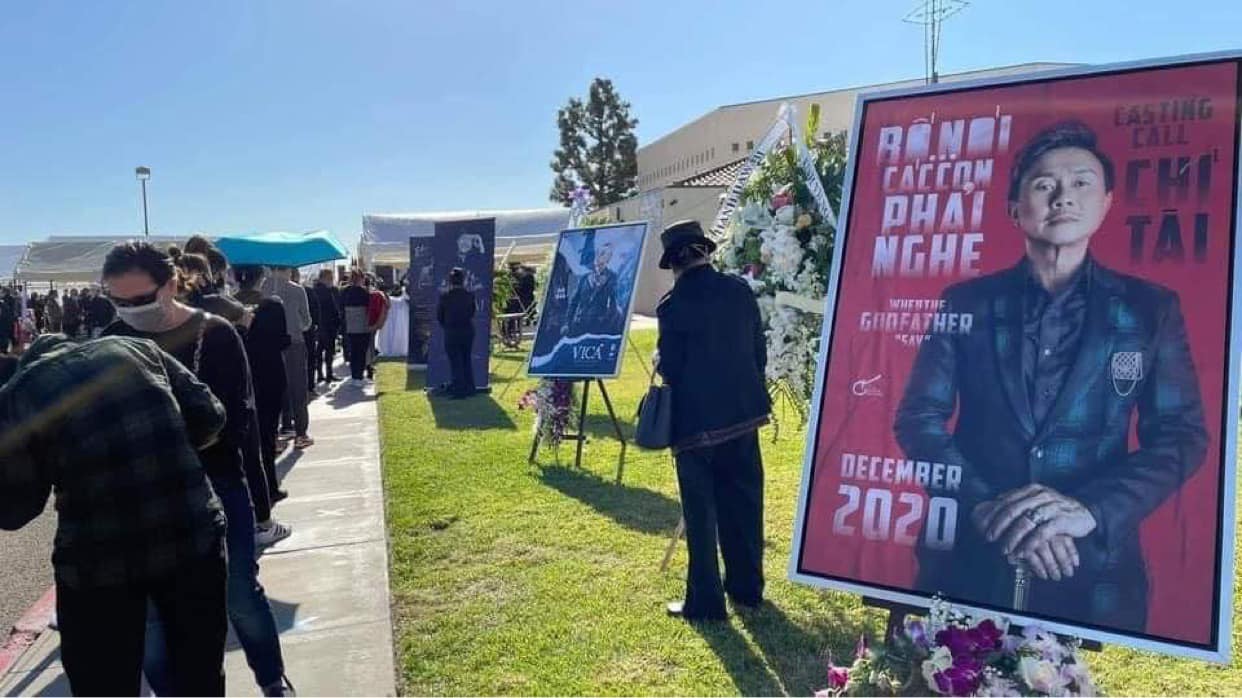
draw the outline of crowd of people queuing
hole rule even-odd
[[[371,289],[375,280],[356,270],[340,290],[330,269],[322,271],[311,288],[300,285],[297,269],[234,266],[206,239],[196,236],[182,247],[165,250],[142,241],[116,245],[105,258],[99,286],[23,298],[19,288],[0,289],[0,529],[16,530],[41,514],[51,491],[58,517],[53,560],[63,665],[76,695],[137,695],[143,674],[156,695],[223,695],[224,636],[230,623],[263,695],[292,695],[271,605],[257,575],[260,550],[291,535],[293,530],[273,517],[273,507],[288,495],[280,486],[276,458],[286,448],[312,448],[307,404],[319,387],[340,382],[334,371],[336,340],[341,335],[355,386],[373,374],[374,336],[387,317],[387,295]]]

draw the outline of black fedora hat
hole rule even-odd
[[[659,262],[660,269],[670,269],[672,255],[688,244],[701,244],[705,246],[708,253],[715,251],[717,244],[705,235],[698,221],[687,218],[687,220],[678,221],[666,227],[661,234],[661,243],[664,250]]]

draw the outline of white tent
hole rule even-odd
[[[509,253],[509,259],[516,261],[541,261],[549,256],[560,231],[568,227],[570,212],[569,208],[547,208],[542,209],[438,212],[398,214],[368,214],[363,216],[363,228],[359,249],[359,255],[363,265],[369,268],[377,264],[405,268],[409,262],[409,238],[413,236],[433,236],[435,223],[490,218],[496,219],[496,255],[498,259]]]
[[[20,245],[0,245],[0,283],[6,283],[10,281],[14,278],[14,271],[18,263],[24,255],[27,247],[24,243]]]
[[[133,239],[140,239],[132,235],[119,237],[105,236],[51,236],[44,241],[33,242],[26,246],[24,254],[16,266],[15,278],[22,282],[95,283],[99,281],[104,259],[114,245]],[[161,247],[176,244],[184,244],[184,237],[152,237],[143,239]]]

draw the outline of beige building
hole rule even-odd
[[[732,182],[741,164],[772,123],[781,104],[787,102],[795,106],[799,120],[805,120],[813,103],[820,108],[820,129],[824,134],[848,130],[852,123],[856,97],[861,93],[922,85],[925,81],[918,79],[763,100],[719,107],[639,149],[637,187],[641,194],[601,210],[613,220],[622,221],[646,218],[653,223],[652,240],[648,246],[638,285],[635,312],[653,314],[658,301],[671,286],[671,275],[657,268],[660,251],[657,237],[661,223],[696,218],[707,229],[715,219],[721,194]],[[1033,72],[1070,66],[1062,63],[1028,63],[1019,65],[940,76],[941,83]]]

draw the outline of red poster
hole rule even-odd
[[[917,606],[934,595],[1083,637],[1212,659],[1227,658],[1232,577],[1234,440],[1237,421],[1234,308],[1239,136],[1239,60],[1234,57],[1186,59],[862,97],[853,131],[852,165],[830,297],[791,573],[799,580]]]

